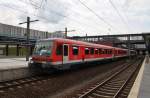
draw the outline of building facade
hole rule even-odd
[[[26,28],[14,26],[0,23],[0,36],[17,37],[15,38],[26,38],[26,34],[27,30]],[[30,38],[33,39],[42,39],[47,38],[62,37],[63,38],[64,37],[64,33],[59,32],[59,31],[51,33],[49,33],[46,31],[42,31],[30,29]]]

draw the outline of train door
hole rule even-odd
[[[68,44],[64,44],[63,47],[63,64],[68,63],[69,57],[69,45]]]

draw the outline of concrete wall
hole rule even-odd
[[[27,67],[22,68],[10,69],[4,70],[0,70],[0,82],[2,82],[12,80],[23,78],[28,77],[34,74],[32,73],[31,73]]]

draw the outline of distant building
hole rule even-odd
[[[64,38],[65,36],[65,34],[61,31],[55,31],[57,32],[49,33],[48,32],[48,37],[51,38]]]
[[[5,36],[19,38],[26,38],[26,33],[27,29],[26,28],[14,26],[0,23],[0,36]],[[62,31],[57,31],[53,33],[49,33],[46,31],[42,31],[30,29],[30,38],[33,39],[41,39],[48,38],[59,37],[63,38],[64,37],[64,33],[60,32]]]

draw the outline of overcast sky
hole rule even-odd
[[[51,32],[60,30],[62,31],[66,27],[70,30],[75,30],[77,31],[67,33],[70,36],[82,36],[87,34],[88,35],[98,35],[115,34],[136,33],[149,32],[150,30],[150,0],[0,0],[0,22],[3,23],[18,26],[26,27],[26,25],[18,25],[18,23],[26,21],[26,17],[29,16],[31,17],[31,20],[37,19],[41,20],[40,21],[33,23],[32,22],[30,26],[33,30],[34,29]]]

